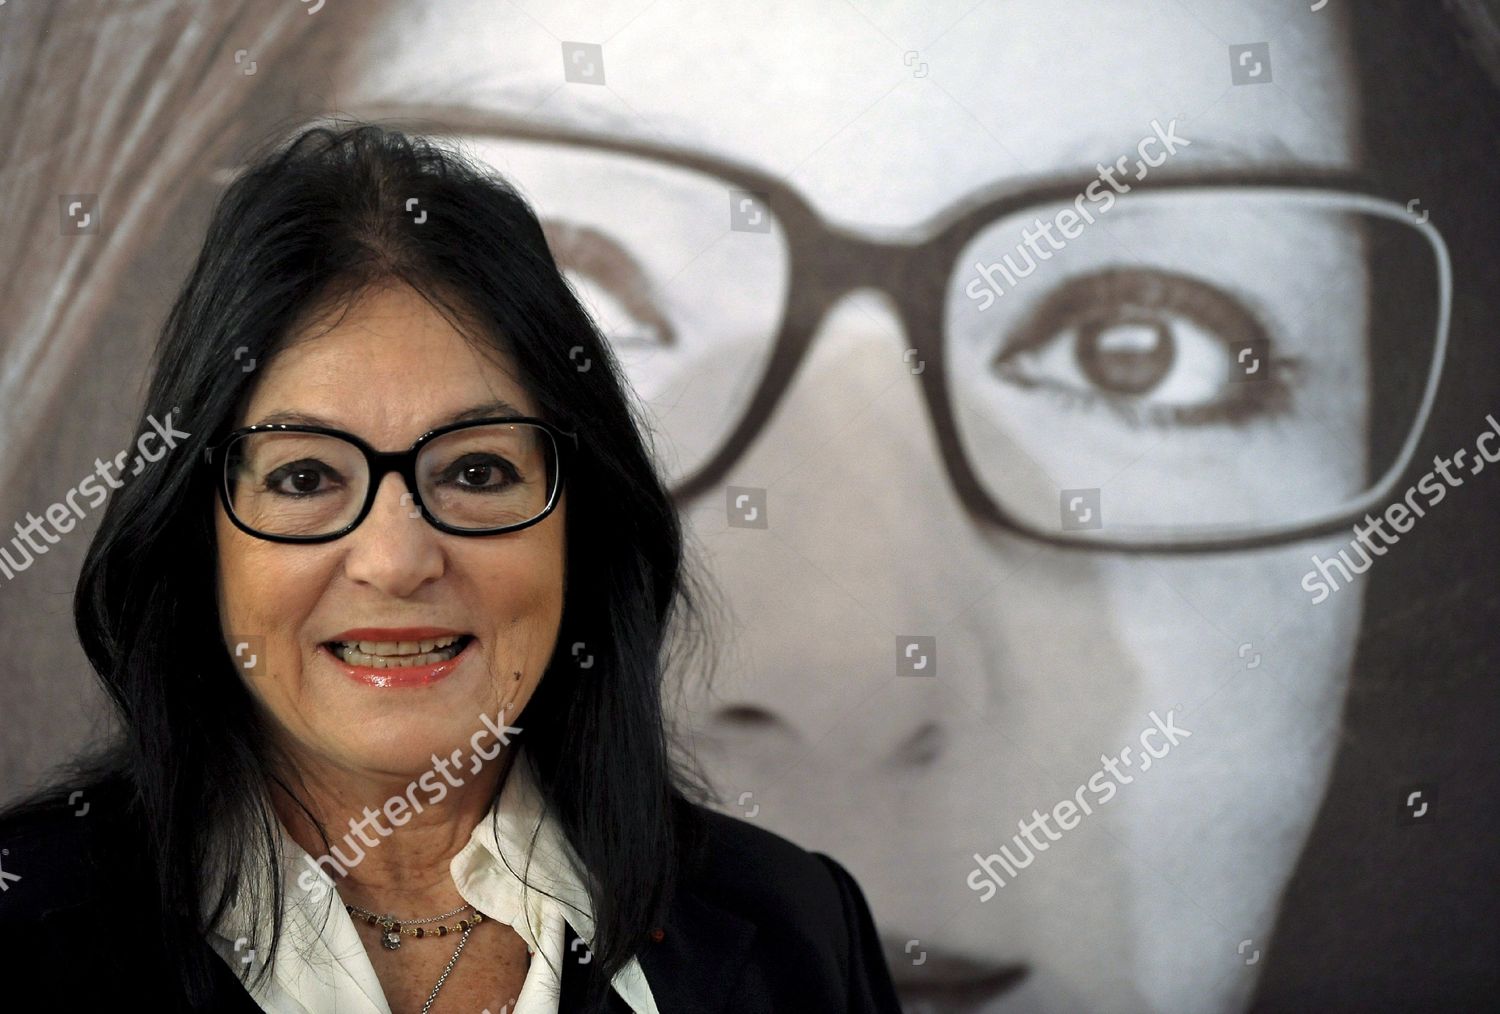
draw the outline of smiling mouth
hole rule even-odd
[[[386,642],[358,641],[328,641],[323,644],[335,657],[350,665],[376,669],[397,669],[427,666],[451,660],[459,655],[475,637],[470,634],[463,634],[418,641]]]

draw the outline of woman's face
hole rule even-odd
[[[216,516],[219,610],[230,648],[250,636],[262,655],[243,675],[294,757],[315,772],[338,771],[360,780],[406,782],[461,746],[467,757],[472,736],[487,728],[480,715],[525,728],[519,717],[551,657],[562,614],[565,564],[564,502],[540,523],[502,536],[468,537],[441,533],[416,513],[401,476],[391,473],[383,479],[370,513],[354,531],[332,542],[304,545],[275,543],[250,536],[233,525],[220,504]],[[293,414],[356,435],[380,451],[405,450],[421,435],[468,411],[501,400],[532,416],[537,408],[501,352],[488,359],[468,344],[447,320],[411,289],[400,285],[370,291],[331,329],[309,326],[310,339],[294,340],[262,367],[240,425],[255,425],[274,415]],[[361,628],[440,628],[474,636],[449,673],[434,682],[409,685],[352,677],[324,643]],[[490,755],[495,745],[491,732],[477,745]]]
[[[1299,583],[1313,551],[1329,557],[1342,539],[1247,553],[1137,557],[1053,550],[976,520],[953,493],[898,316],[878,291],[853,291],[819,321],[813,345],[773,414],[723,482],[766,490],[767,528],[734,524],[722,485],[682,505],[733,611],[731,655],[714,697],[690,712],[700,753],[735,812],[845,861],[865,885],[899,982],[965,979],[993,966],[1028,966],[1019,988],[967,1010],[1222,1009],[1242,1004],[1260,969],[1281,893],[1317,810],[1331,762],[1360,609],[1360,585],[1313,609]],[[1352,73],[1340,11],[1279,2],[1008,0],[992,4],[551,5],[529,16],[478,0],[398,6],[344,67],[339,94],[354,115],[369,103],[450,102],[729,156],[782,176],[828,217],[863,235],[897,235],[977,192],[1038,177],[1093,175],[1171,120],[1187,140],[1167,169],[1355,165]],[[1175,475],[1227,474],[1264,457],[1274,434],[1305,433],[1279,471],[1307,490],[1344,482],[1362,418],[1363,335],[1357,286],[1323,284],[1360,273],[1348,247],[1308,245],[1310,258],[1226,263],[1238,229],[1275,228],[1267,220],[1193,223],[1179,238],[1130,254],[1170,256],[1178,269],[1217,276],[1222,292],[1254,291],[1317,339],[1298,351],[1312,368],[1345,366],[1344,401],[1321,402],[1304,389],[1279,420],[1198,430],[1201,457],[1176,460]],[[682,447],[721,424],[710,380],[763,358],[764,335],[726,331],[780,300],[786,280],[733,253],[774,237],[730,228],[731,194],[715,194],[711,213],[684,224],[658,212],[675,182],[665,178],[659,194],[628,201],[601,189],[594,221],[621,221],[600,257],[648,271],[654,293],[687,309],[675,339],[704,346],[689,381],[643,390]],[[1145,773],[1138,747],[1116,792],[984,903],[967,881],[977,855],[995,853],[1035,811],[1050,811],[1167,713],[1189,735]],[[1006,389],[1013,431],[1061,447],[1063,415],[1054,402]],[[552,174],[496,159],[538,203],[590,201],[586,175]],[[646,323],[638,294],[610,292],[607,271],[578,279],[605,323]],[[899,677],[894,645],[907,634],[935,637],[935,678]],[[1045,264],[984,321],[1059,284],[1064,272]],[[1265,54],[1234,62],[1230,44],[1268,41],[1270,63],[1236,86]],[[676,231],[693,256],[653,263],[655,245]],[[589,239],[576,222],[552,221],[565,243]],[[558,40],[604,41],[600,53],[570,49]],[[660,325],[630,334],[628,360]]]

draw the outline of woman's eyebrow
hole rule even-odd
[[[451,416],[446,421],[438,421],[437,426],[496,416],[523,416],[528,414],[502,398],[494,400],[465,409]]]
[[[433,421],[426,429],[434,429],[444,425],[497,416],[523,416],[527,414],[504,399],[495,399],[459,411],[446,418]],[[276,424],[316,426],[335,429],[346,429],[350,428],[313,414],[294,410],[278,410],[261,417],[254,425],[272,425]]]

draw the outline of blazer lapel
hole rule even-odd
[[[660,1014],[685,1011],[719,1014],[724,1008],[749,956],[750,946],[757,929],[753,923],[690,892],[680,891],[669,912],[661,941],[648,941],[637,956]],[[568,960],[576,935],[570,925],[565,929],[564,966],[558,1014],[581,1014],[583,968],[578,962]],[[628,1014],[629,1006],[611,989],[607,1011]]]

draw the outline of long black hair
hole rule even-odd
[[[701,840],[700,803],[712,796],[699,771],[676,754],[666,730],[662,690],[670,623],[704,619],[702,596],[713,591],[686,568],[679,515],[653,464],[648,425],[605,340],[557,268],[535,213],[509,183],[448,147],[375,124],[334,119],[267,142],[216,203],[200,253],[164,324],[142,420],[166,418],[189,434],[165,460],[129,479],[111,498],[82,568],[73,606],[81,644],[119,714],[121,735],[74,765],[69,785],[121,797],[129,848],[148,875],[166,962],[178,972],[188,1006],[199,1006],[210,993],[215,956],[203,939],[241,888],[254,893],[251,918],[269,910],[275,939],[281,937],[282,884],[250,867],[253,842],[278,857],[276,819],[268,805],[274,783],[307,809],[287,784],[251,695],[226,650],[217,611],[213,478],[201,463],[204,449],[233,427],[259,372],[305,316],[350,303],[371,286],[404,281],[453,322],[466,341],[506,352],[544,419],[580,435],[568,481],[566,594],[556,650],[526,710],[518,742],[531,762],[542,797],[585,865],[596,932],[586,978],[595,997],[664,920],[682,863]],[[596,660],[583,675],[567,649],[582,640]],[[419,225],[406,207],[413,197],[426,215]]]

